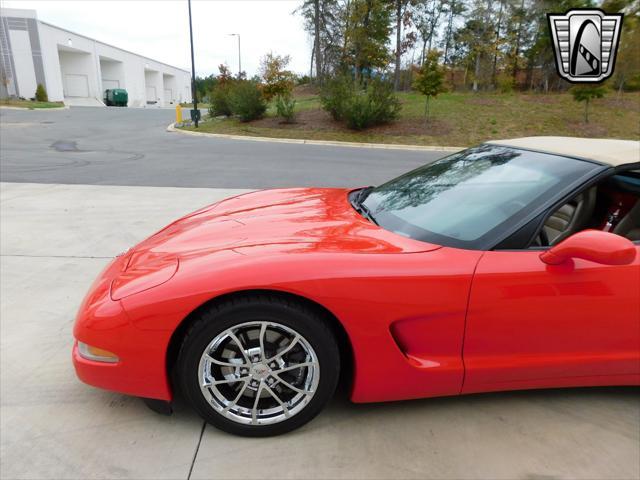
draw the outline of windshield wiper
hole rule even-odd
[[[364,217],[368,220],[376,225],[379,225],[375,218],[368,207],[364,203],[367,197],[374,187],[370,186],[364,188],[357,192],[352,202],[353,207]]]
[[[366,199],[370,193],[374,188],[373,186],[370,186],[363,188],[357,192],[355,199],[358,205],[361,205]]]
[[[363,203],[359,205],[360,211],[360,212],[363,216],[376,225],[380,225],[378,223],[372,214],[369,208]]]

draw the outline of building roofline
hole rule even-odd
[[[174,66],[164,62],[160,61],[154,59],[110,44],[73,31],[50,23],[36,18],[37,22],[66,32],[75,35],[79,36],[94,42],[100,43],[104,45],[151,61],[174,69],[182,71],[186,73],[191,74],[189,70]],[[9,9],[2,9],[5,10],[11,10]]]

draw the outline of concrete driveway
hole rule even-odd
[[[179,401],[174,416],[164,417],[151,412],[137,399],[94,389],[76,380],[70,360],[73,317],[90,282],[111,257],[180,215],[238,191],[223,189],[209,189],[1,183],[0,188],[1,249],[0,370],[1,405],[0,477],[9,479],[124,478],[306,478],[310,479],[357,478],[520,479],[524,480],[581,479],[636,479],[640,477],[640,399],[637,389],[609,388],[505,393],[371,405],[351,405],[341,393],[317,419],[296,432],[276,438],[252,439],[233,437],[206,425]]]

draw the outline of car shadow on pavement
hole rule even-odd
[[[379,425],[389,422],[402,422],[409,418],[413,418],[420,424],[420,418],[454,414],[462,420],[468,415],[468,420],[473,421],[481,413],[499,422],[505,422],[513,415],[518,416],[521,422],[526,423],[526,414],[523,418],[519,415],[534,410],[544,410],[547,415],[579,420],[582,415],[588,415],[591,423],[611,424],[610,416],[618,411],[622,414],[637,411],[631,425],[640,426],[640,388],[631,386],[617,386],[615,387],[588,387],[508,391],[375,403],[354,403],[349,400],[349,390],[344,387],[339,388],[333,399],[314,421],[305,426],[302,430],[310,432],[322,428],[325,422],[317,420],[327,416],[333,422],[358,424],[363,421],[372,421]],[[173,402],[174,415],[191,419],[198,416],[178,393]],[[600,409],[607,414],[598,420],[598,413]],[[159,415],[149,410],[148,415]],[[410,421],[408,428],[417,423]],[[145,408],[140,401],[140,408]]]

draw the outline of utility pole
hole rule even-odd
[[[241,77],[242,72],[241,63],[241,35],[236,33],[228,34],[231,36],[236,36],[238,40],[238,79],[242,78]]]
[[[197,105],[197,98],[196,79],[195,68],[194,53],[193,36],[192,25],[191,4],[191,0],[188,0],[189,24],[191,51],[192,78],[192,90],[193,108],[191,111],[191,117],[194,122],[196,128],[198,128],[199,115],[199,111]]]

